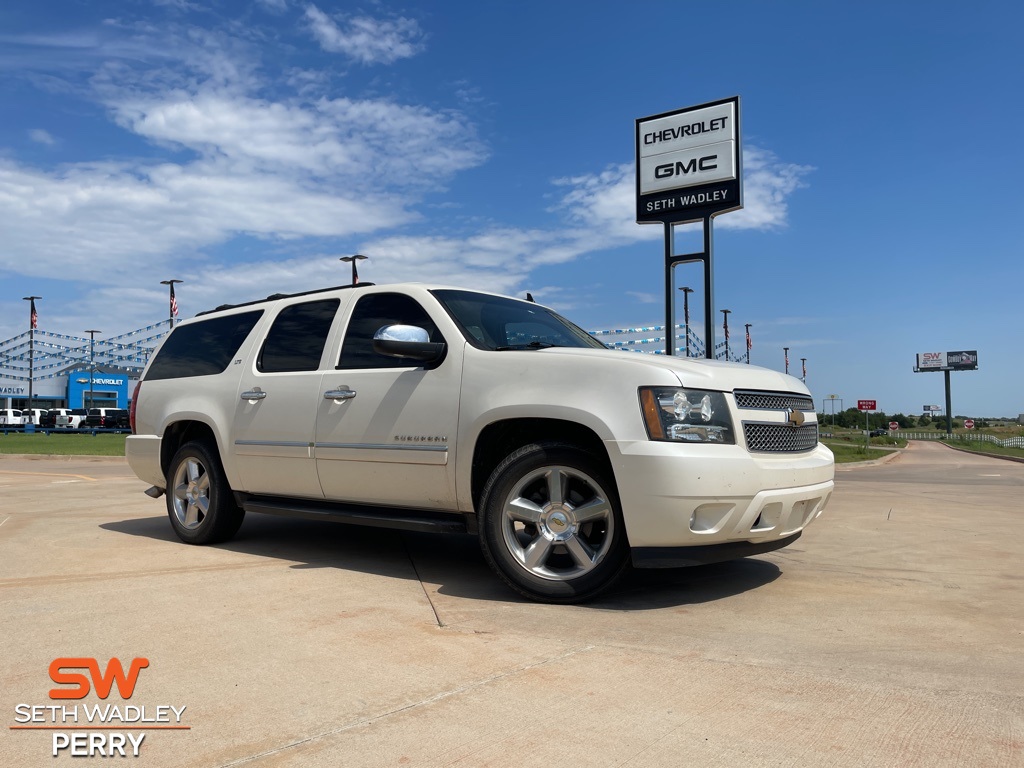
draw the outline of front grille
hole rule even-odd
[[[734,394],[738,408],[748,409],[765,409],[784,410],[788,408],[804,411],[813,411],[814,407],[813,400],[808,396],[795,393],[781,393],[754,391],[737,391]]]
[[[808,424],[798,427],[788,425],[753,423],[743,423],[744,434],[748,450],[752,452],[798,452],[811,450],[817,445],[818,437],[817,424]]]

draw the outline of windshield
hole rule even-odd
[[[502,297],[468,291],[442,289],[431,291],[456,322],[469,342],[478,348],[494,350],[525,349],[537,349],[551,347],[584,347],[606,349],[605,345],[595,339],[581,329],[552,311],[538,304]]]

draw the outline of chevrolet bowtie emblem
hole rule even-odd
[[[805,421],[805,417],[801,411],[790,408],[786,409],[788,423],[794,427],[799,427],[803,425]]]

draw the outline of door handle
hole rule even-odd
[[[330,390],[324,393],[324,399],[337,401],[338,400],[345,400],[354,398],[357,394],[356,391],[349,389],[337,389],[335,390]]]
[[[267,396],[267,392],[257,389],[244,392],[240,394],[240,399],[251,401],[262,400]]]

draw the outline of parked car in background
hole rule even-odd
[[[59,429],[76,429],[80,427],[82,422],[88,414],[87,409],[59,409],[64,412],[57,415],[55,422],[55,426]]]
[[[25,418],[21,410],[8,408],[6,409],[0,409],[0,425],[7,426],[23,426],[25,422]]]
[[[40,425],[42,419],[47,413],[47,409],[32,408],[34,409],[26,409],[22,411],[24,422],[26,424]]]
[[[869,436],[871,437],[888,436],[890,432],[886,429],[882,428],[877,428],[870,431]]]
[[[45,411],[41,416],[37,424],[42,428],[52,428],[56,427],[56,418],[71,409],[59,408],[53,408]]]
[[[109,408],[90,408],[79,425],[79,429],[119,429],[130,430],[130,425],[129,413],[127,409]]]

